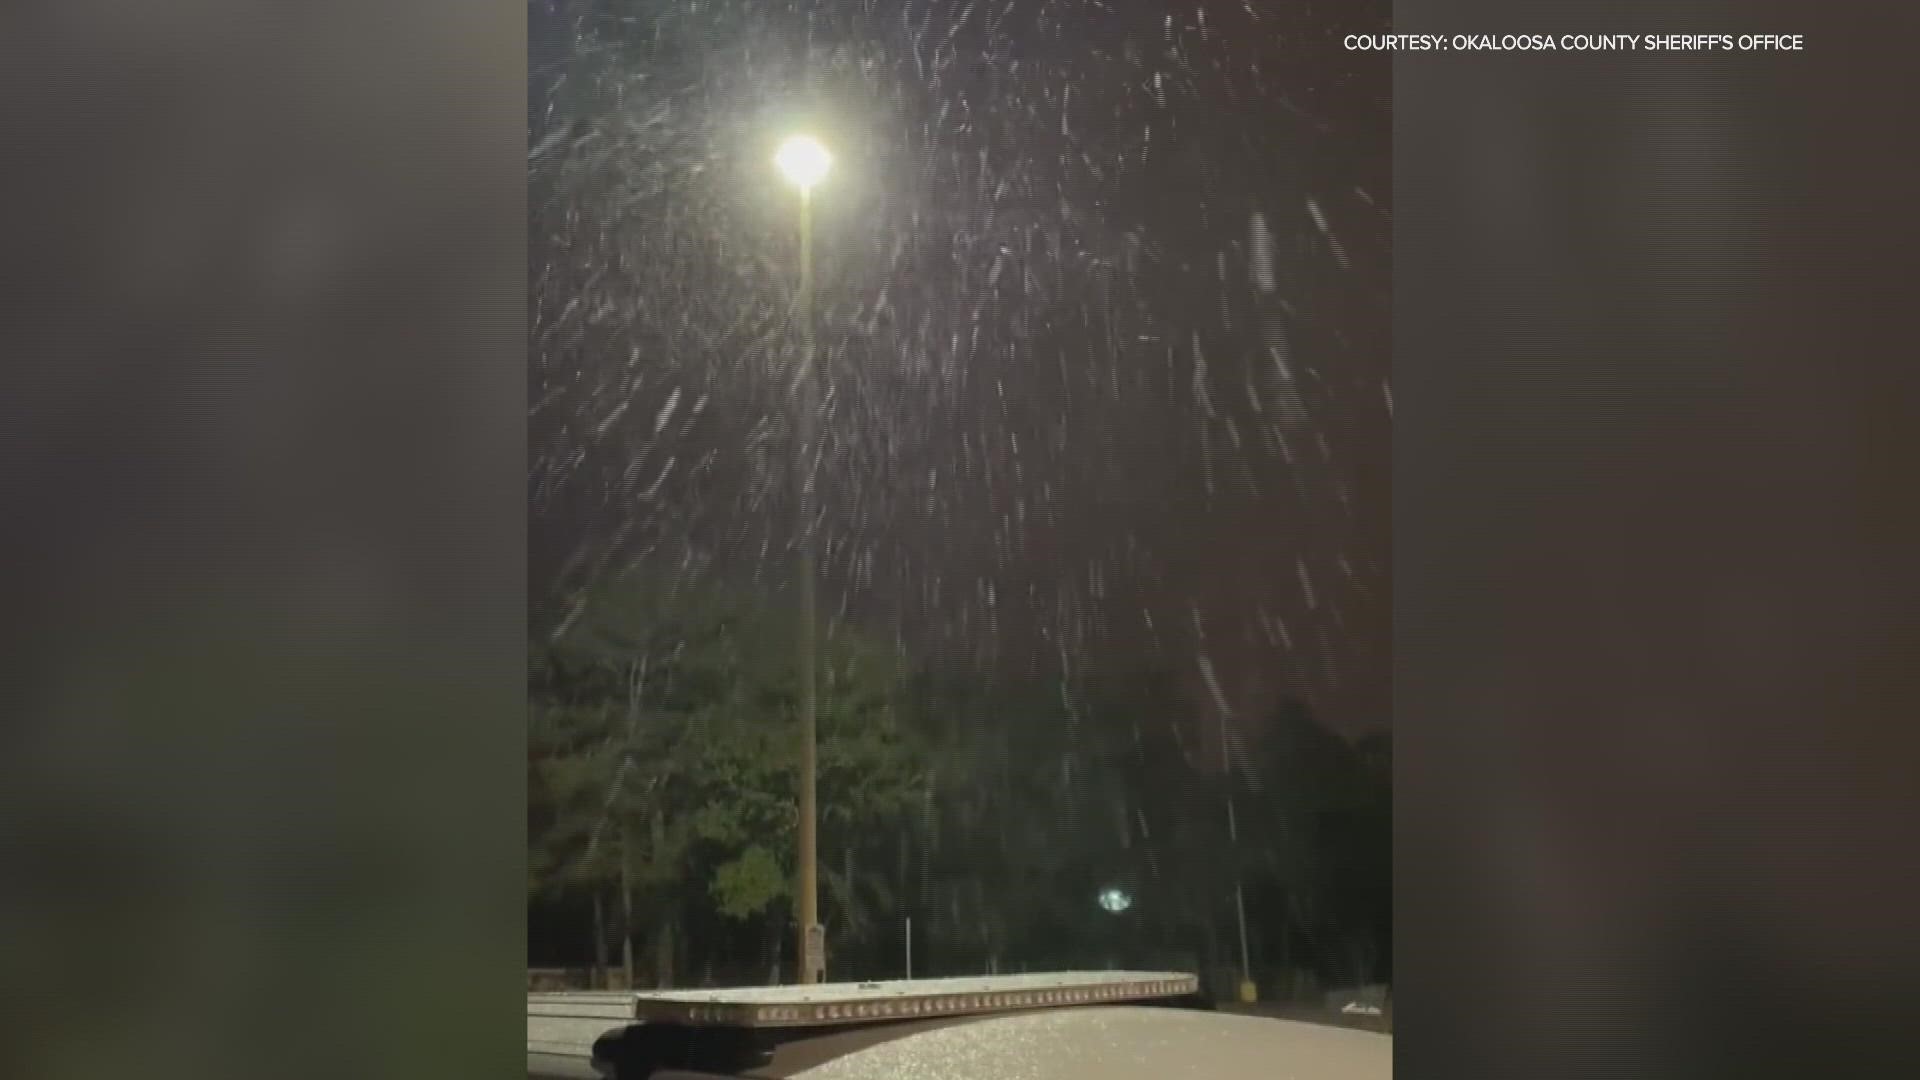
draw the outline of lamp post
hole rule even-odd
[[[800,283],[794,312],[800,329],[800,355],[796,387],[796,427],[794,477],[799,514],[798,579],[800,597],[801,735],[798,865],[799,982],[816,984],[824,979],[824,929],[818,922],[816,773],[817,769],[817,660],[813,542],[811,534],[814,505],[810,463],[814,450],[818,403],[817,374],[814,370],[811,189],[826,175],[832,157],[816,139],[799,134],[783,141],[775,156],[775,164],[785,179],[798,189],[800,198]]]

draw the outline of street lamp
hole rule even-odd
[[[785,178],[805,194],[823,178],[831,166],[831,156],[822,144],[811,136],[799,135],[785,139],[776,153],[775,163]]]
[[[798,378],[795,387],[797,408],[794,477],[799,514],[798,558],[799,562],[802,742],[800,767],[798,871],[799,980],[803,985],[821,982],[824,977],[824,929],[818,920],[816,775],[817,731],[817,678],[815,604],[815,572],[811,531],[815,505],[809,475],[817,417],[817,377],[814,371],[811,189],[827,174],[832,157],[819,141],[801,134],[784,140],[773,161],[785,179],[800,193],[800,283],[795,308],[801,343]]]

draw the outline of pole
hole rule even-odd
[[[801,342],[797,400],[795,480],[799,513],[798,553],[799,557],[801,701],[802,720],[799,807],[799,983],[812,984],[823,981],[824,941],[818,931],[816,770],[817,734],[817,682],[814,560],[812,530],[814,511],[813,489],[810,476],[818,409],[813,334],[812,216],[810,190],[802,188],[800,212],[800,285],[797,303]]]
[[[1238,868],[1237,824],[1231,793],[1228,799],[1228,813],[1230,841],[1236,853],[1235,888],[1235,900],[1242,978],[1242,996],[1246,998],[1248,991],[1244,988],[1251,983],[1251,972],[1243,888]]]
[[[909,980],[913,979],[912,968],[912,925],[910,916],[905,918],[905,977]]]
[[[1224,695],[1220,693],[1210,661],[1203,652],[1201,659],[1202,674],[1216,698],[1220,748],[1224,778],[1227,785],[1226,802],[1230,847],[1233,854],[1234,894],[1241,972],[1239,996],[1243,1003],[1252,1003],[1257,993],[1252,976],[1244,903],[1244,890],[1241,870],[1233,789],[1235,773],[1230,747],[1230,734],[1228,726],[1228,706]],[[1194,616],[1197,636],[1205,637],[1197,607]]]
[[[633,903],[634,895],[631,868],[631,851],[628,828],[623,824],[621,834],[621,851],[620,884],[622,909],[621,920],[622,963],[624,979],[624,989],[631,990],[636,987],[635,978],[634,932],[633,923],[634,907]]]
[[[597,883],[592,894],[592,909],[594,940],[594,965],[591,980],[591,984],[594,989],[605,989],[609,964],[602,890]]]

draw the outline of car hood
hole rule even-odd
[[[1283,1020],[1200,1011],[1137,1007],[1104,1007],[1012,1014],[922,1032],[862,1049],[798,1073],[796,1080],[1156,1080],[1389,1080],[1392,1071],[1392,1037],[1376,1033]]]

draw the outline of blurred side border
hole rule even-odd
[[[511,0],[228,4],[108,1],[11,5],[0,17],[0,110],[5,138],[0,207],[0,694],[6,744],[0,751],[0,1075],[37,1079],[73,1075],[397,1077],[519,1075],[524,1058],[525,194],[526,9]]]
[[[1912,822],[1920,819],[1913,597],[1919,446],[1908,283],[1919,280],[1915,148],[1900,118],[1915,99],[1914,15],[1792,5],[1404,2],[1396,6],[1397,33],[1804,33],[1807,51],[1781,54],[1404,54],[1395,57],[1396,1070],[1406,1077],[1658,1077],[1889,1076],[1915,1073],[1920,944]]]

